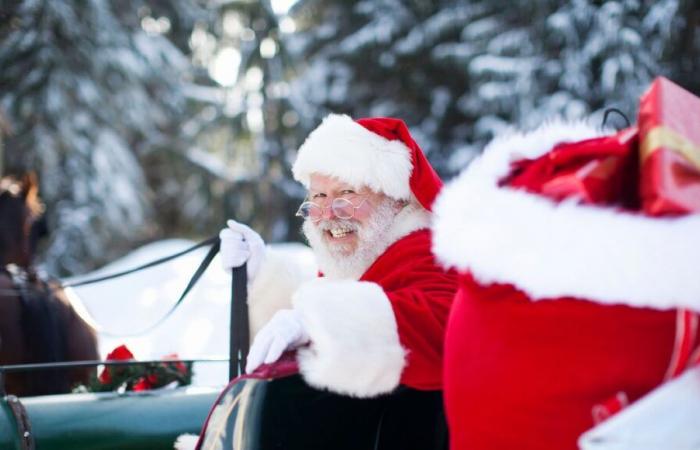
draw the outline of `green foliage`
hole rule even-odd
[[[121,391],[139,391],[159,388],[174,383],[178,386],[185,386],[191,384],[192,376],[192,362],[165,361],[160,363],[139,363],[131,365],[111,366],[105,368],[99,377],[94,375],[87,386],[82,385],[75,388],[73,392],[98,392]]]

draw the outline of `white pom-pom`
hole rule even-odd
[[[196,445],[198,441],[198,436],[193,434],[181,434],[177,439],[174,445],[174,450],[194,450]]]

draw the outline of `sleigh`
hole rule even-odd
[[[245,268],[234,271],[231,283],[230,358],[183,360],[184,363],[229,363],[229,378],[234,380],[223,390],[213,387],[191,387],[163,388],[139,392],[114,392],[50,395],[20,398],[4,394],[0,400],[0,448],[17,450],[34,449],[172,449],[177,438],[183,434],[196,435],[207,425],[199,448],[213,449],[217,448],[258,450],[273,448],[298,449],[321,448],[346,449],[403,449],[408,448],[447,449],[447,432],[440,391],[419,391],[401,388],[390,394],[372,398],[359,399],[312,388],[297,374],[294,356],[287,353],[280,363],[264,366],[253,375],[243,375],[243,357],[247,352],[247,326]],[[155,363],[159,361],[93,361],[0,367],[0,375],[14,371],[40,371],[88,364],[110,366]],[[216,250],[216,242],[196,272],[201,275]],[[181,300],[198,278],[195,274]]]
[[[312,389],[298,376],[288,376],[276,380],[252,379],[232,384],[220,396],[218,389],[192,387],[133,393],[68,394],[21,398],[6,396],[0,402],[0,448],[11,450],[40,449],[70,450],[107,449],[172,449],[176,438],[185,433],[198,434],[211,408],[215,404],[202,448],[262,450],[272,448],[300,449],[319,448],[350,449],[374,448],[385,449],[425,448],[445,449],[447,441],[446,429],[441,413],[441,396],[439,392],[400,391],[391,395],[370,399],[351,398]]]
[[[77,361],[0,365],[0,448],[17,450],[46,449],[172,449],[176,438],[183,433],[198,433],[209,409],[219,393],[220,388],[187,386],[174,388],[168,387],[137,392],[124,390],[105,392],[60,394],[16,397],[5,392],[5,377],[21,375],[31,380],[44,380],[47,385],[53,378],[48,375],[68,371],[104,366],[103,372],[109,368],[154,367],[162,365],[164,361],[115,361]],[[183,294],[182,299],[196,282],[217,249],[215,244]],[[219,363],[227,360],[222,357],[192,360],[168,360],[167,364]],[[214,241],[209,240],[190,249],[199,248]]]
[[[198,433],[207,412],[219,391],[213,388],[178,388],[165,390],[134,393],[114,393],[68,394],[19,398],[6,395],[0,402],[0,448],[10,450],[49,449],[59,450],[64,449],[172,449],[177,436],[183,433]]]

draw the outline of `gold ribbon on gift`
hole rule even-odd
[[[662,147],[681,154],[698,169],[700,169],[700,146],[695,144],[687,138],[666,126],[660,125],[650,130],[643,139],[640,148],[640,157],[642,163],[655,151]]]

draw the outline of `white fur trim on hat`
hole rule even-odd
[[[525,135],[519,134],[496,140],[455,180],[445,187],[434,208],[434,252],[444,265],[470,271],[482,283],[511,283],[535,299],[571,296],[608,304],[623,304],[664,309],[682,307],[700,310],[700,277],[696,261],[700,251],[700,214],[676,218],[655,218],[623,212],[610,208],[580,204],[573,200],[557,202],[540,195],[498,185],[499,180],[509,173],[512,160],[535,158],[549,151],[558,143],[594,137],[599,133],[586,125],[556,122]]]
[[[381,192],[395,199],[409,199],[411,192],[409,181],[412,172],[411,151],[401,140],[389,140],[365,128],[346,115],[331,114],[312,132],[300,148],[292,170],[295,179],[309,189],[310,175],[314,173],[335,177],[357,188],[365,186],[377,192]]]
[[[298,357],[301,374],[310,385],[338,393],[359,397],[369,397],[389,392],[398,386],[405,363],[405,351],[400,344],[396,321],[388,298],[380,286],[375,283],[346,280],[328,280],[322,278],[305,283],[293,296],[294,308],[298,311],[311,339],[310,347],[299,350]]]

